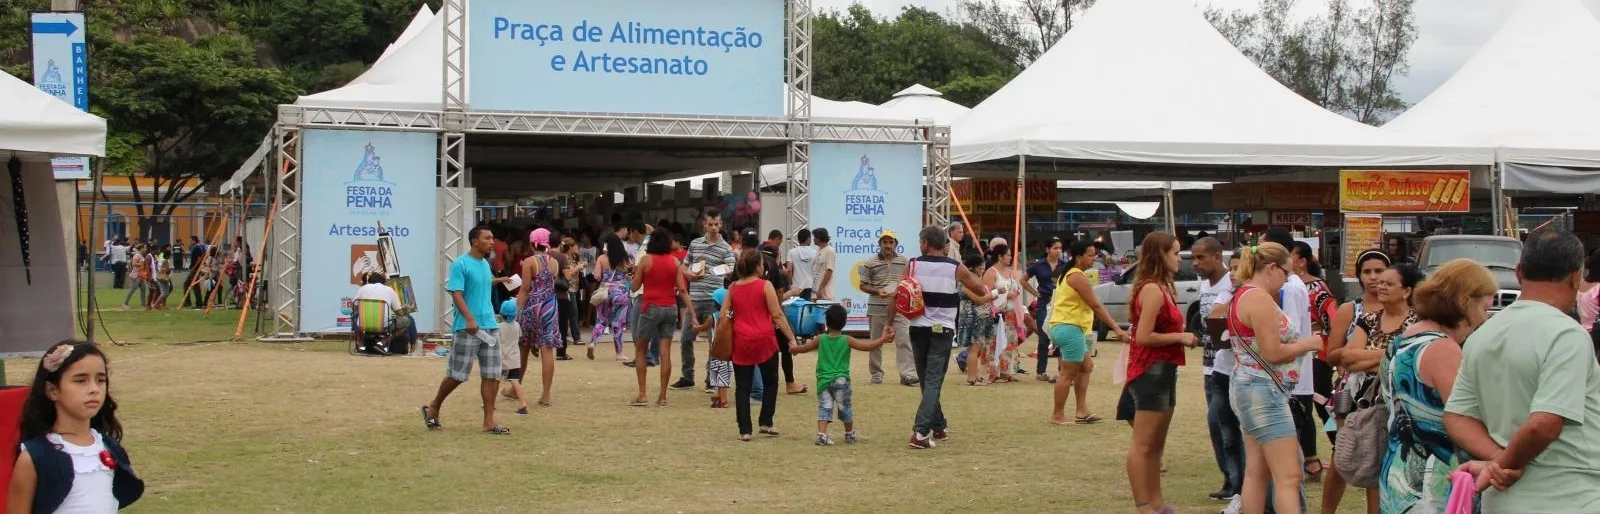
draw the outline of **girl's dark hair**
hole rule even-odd
[[[991,267],[999,263],[1002,258],[1010,254],[1010,249],[1008,245],[1003,244],[993,246],[989,249],[985,264],[986,266]]]
[[[1358,257],[1355,269],[1356,269],[1359,275],[1359,271],[1364,265],[1364,263],[1370,260],[1379,260],[1387,267],[1392,264],[1392,260],[1384,251],[1377,249],[1370,249],[1361,253]]]
[[[1316,257],[1314,249],[1307,242],[1295,240],[1291,249],[1293,254],[1306,260],[1307,272],[1313,276],[1322,277],[1322,268]]]
[[[672,253],[673,233],[669,230],[663,227],[657,227],[651,235],[645,249],[647,254],[656,255],[666,255]]]
[[[616,270],[626,263],[628,259],[628,254],[621,240],[614,232],[606,235],[604,243],[604,255],[611,269]]]
[[[983,256],[975,252],[971,253],[963,253],[962,264],[969,269],[981,269],[980,267],[984,265],[985,261]]]
[[[1411,264],[1396,264],[1389,267],[1389,269],[1394,271],[1401,277],[1401,286],[1407,289],[1413,289],[1413,294],[1406,299],[1409,305],[1415,297],[1415,291],[1418,285],[1424,280],[1424,276],[1419,267]]]
[[[755,248],[745,248],[740,251],[736,261],[736,271],[738,278],[747,278],[758,274],[762,261],[762,256]]]
[[[72,340],[65,340],[52,345],[44,354],[48,356],[62,346],[73,346],[70,353],[53,373],[44,368],[45,359],[41,359],[22,410],[20,425],[20,438],[25,441],[52,432],[56,421],[57,412],[56,403],[46,395],[47,384],[59,386],[64,374],[73,364],[90,356],[98,356],[106,362],[108,373],[107,384],[101,407],[90,421],[90,427],[98,431],[103,435],[121,441],[123,437],[122,427],[115,417],[117,407],[109,388],[109,360],[96,344]]]

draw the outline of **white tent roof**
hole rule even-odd
[[[1327,111],[1282,86],[1234,48],[1203,17],[1195,7],[1182,0],[1121,0],[1099,3],[1084,13],[1073,29],[1028,69],[953,125],[952,163],[960,164],[1014,158],[1019,155],[1048,159],[1205,165],[1304,166],[1397,166],[1485,164],[1494,161],[1490,149],[1424,142],[1419,136],[1398,136]]]
[[[0,104],[5,106],[0,112],[0,159],[8,159],[12,153],[25,160],[44,160],[54,156],[104,156],[107,127],[105,120],[76,108],[7,73],[0,72]]]
[[[1383,127],[1397,132],[1447,135],[1500,149],[1502,161],[1546,166],[1600,167],[1600,20],[1577,0],[1525,0],[1507,19],[1504,25],[1447,81],[1418,104]]]
[[[942,93],[917,83],[895,94],[893,98],[880,106],[904,117],[927,119],[932,119],[936,125],[949,126],[972,109],[942,98]]]
[[[396,49],[400,47],[413,38],[429,25],[435,16],[434,11],[428,6],[424,4],[402,32],[396,41],[387,46],[385,50],[375,62],[384,60],[387,57]]]

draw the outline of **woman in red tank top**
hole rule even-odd
[[[1129,319],[1133,329],[1133,340],[1129,342],[1127,380],[1118,409],[1118,420],[1132,421],[1133,433],[1127,460],[1127,470],[1137,511],[1154,513],[1171,512],[1161,493],[1161,465],[1165,439],[1175,406],[1177,368],[1185,364],[1184,350],[1199,343],[1194,334],[1185,331],[1183,315],[1174,301],[1173,279],[1180,262],[1178,239],[1166,233],[1152,232],[1144,238],[1140,250],[1133,297],[1129,305]]]
[[[754,370],[759,366],[764,388],[759,423],[761,433],[774,436],[780,435],[773,427],[777,392],[779,354],[775,326],[790,341],[796,340],[778,301],[774,287],[761,277],[764,273],[761,254],[751,247],[740,252],[736,261],[736,274],[738,278],[728,289],[727,299],[718,318],[732,321],[733,342],[732,359],[734,365],[736,416],[741,441],[749,441],[752,431],[750,416],[750,398],[753,387]]]
[[[635,367],[638,389],[638,394],[631,405],[646,406],[648,366],[642,365],[646,362],[650,341],[658,337],[660,356],[660,391],[657,401],[658,406],[667,406],[667,394],[671,372],[672,339],[679,318],[678,299],[689,309],[690,319],[694,319],[693,304],[689,301],[688,286],[679,261],[671,255],[672,236],[663,228],[657,230],[645,247],[646,255],[635,265],[631,291],[643,290],[640,312],[633,327],[635,362],[641,364]]]

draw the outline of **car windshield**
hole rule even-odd
[[[1430,242],[1427,247],[1425,268],[1435,268],[1455,259],[1465,258],[1479,263],[1490,268],[1515,269],[1520,259],[1521,244],[1513,241],[1486,240],[1443,240]]]

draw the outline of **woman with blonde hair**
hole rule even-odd
[[[1380,376],[1391,407],[1388,441],[1379,488],[1381,512],[1443,513],[1450,490],[1449,474],[1460,464],[1461,451],[1447,434],[1443,422],[1444,406],[1451,392],[1462,358],[1461,345],[1472,332],[1487,320],[1489,307],[1498,288],[1495,278],[1485,267],[1466,259],[1455,259],[1438,268],[1431,277],[1416,288],[1413,303],[1417,321],[1400,336],[1390,341]],[[1487,455],[1497,453],[1499,448],[1467,448],[1469,454]]]
[[[1176,402],[1177,368],[1185,364],[1184,349],[1198,345],[1198,337],[1185,330],[1183,313],[1177,306],[1173,279],[1180,265],[1180,243],[1173,235],[1153,231],[1143,239],[1128,316],[1134,331],[1132,340],[1128,342],[1128,379],[1119,402],[1118,420],[1131,421],[1133,433],[1126,461],[1127,472],[1138,513],[1159,513],[1172,512],[1162,496],[1160,475],[1165,442]]]
[[[1291,393],[1303,376],[1297,361],[1304,354],[1322,348],[1321,339],[1313,335],[1294,341],[1287,341],[1290,336],[1299,332],[1275,301],[1289,276],[1290,254],[1281,244],[1267,243],[1239,250],[1239,263],[1232,278],[1239,285],[1229,309],[1228,325],[1238,366],[1230,386],[1230,402],[1239,419],[1245,442],[1246,469],[1240,500],[1245,513],[1258,514],[1265,511],[1269,481],[1273,491],[1271,502],[1277,512],[1301,512],[1300,488],[1303,472],[1295,422],[1289,404]]]

